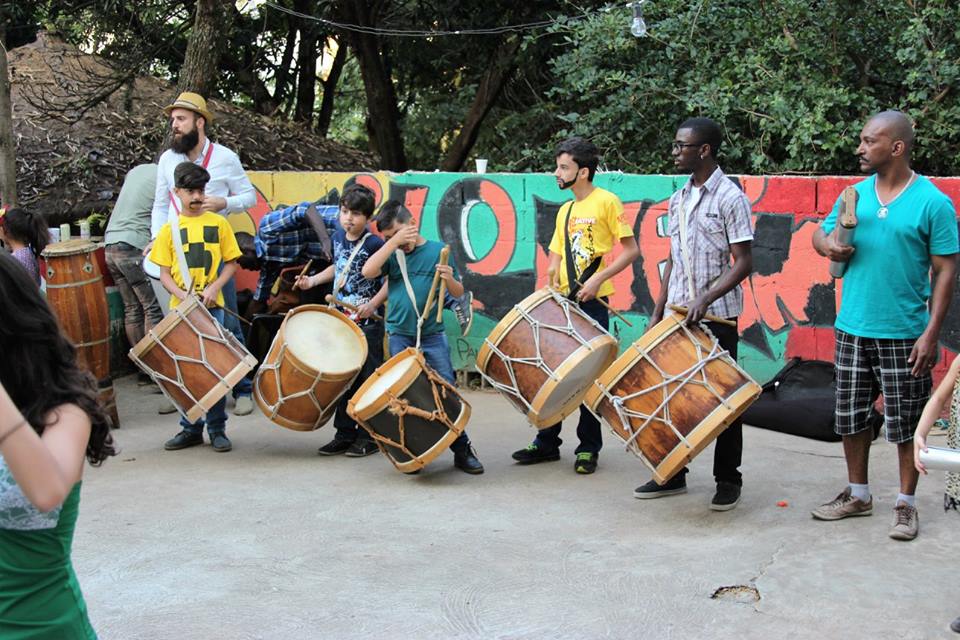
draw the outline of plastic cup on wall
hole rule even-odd
[[[60,227],[49,227],[50,243],[57,243],[61,241],[60,236]]]
[[[475,160],[476,164],[476,174],[485,174],[487,167],[487,159],[483,158],[478,158]]]
[[[68,223],[60,224],[60,241],[64,242],[70,240],[71,235],[70,226]]]

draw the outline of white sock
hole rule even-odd
[[[851,494],[854,497],[865,503],[869,501],[871,496],[869,488],[869,484],[859,484],[849,483]]]
[[[915,495],[909,495],[898,493],[897,499],[897,503],[902,502],[912,507],[915,507],[916,500]]]

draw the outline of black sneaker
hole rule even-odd
[[[952,621],[950,628],[951,630],[957,633],[960,633],[960,617],[959,617]]]
[[[181,430],[177,435],[165,442],[164,447],[165,450],[178,450],[204,444],[202,434],[197,434],[191,433],[185,430]]]
[[[468,446],[466,450],[462,452],[454,454],[454,466],[459,469],[469,474],[476,475],[484,473],[484,467],[477,457],[475,451],[472,446]]]
[[[373,440],[366,438],[363,439],[359,439],[351,443],[345,454],[348,457],[364,457],[378,452],[379,448]]]
[[[685,474],[681,473],[672,478],[662,485],[653,480],[649,481],[643,485],[635,489],[634,493],[634,497],[640,499],[651,499],[686,493],[687,490],[685,478]]]
[[[525,465],[559,460],[560,456],[559,449],[547,449],[541,448],[537,443],[532,443],[525,448],[517,451],[512,454],[512,458],[520,464]]]
[[[581,474],[591,474],[596,471],[598,463],[598,453],[582,452],[576,455],[575,466],[576,473]]]
[[[214,451],[219,452],[228,452],[232,450],[232,444],[228,437],[223,433],[217,433],[211,436],[211,444]]]
[[[318,449],[318,455],[329,456],[342,454],[348,451],[354,443],[350,441],[334,438],[331,442]]]
[[[473,310],[472,305],[473,299],[473,295],[471,291],[465,291],[463,295],[458,298],[455,298],[450,308],[454,313],[461,330],[461,336],[467,336],[472,326],[473,318]]]
[[[710,509],[717,511],[727,511],[736,507],[740,500],[741,492],[741,486],[730,482],[717,482],[717,490],[710,504]]]

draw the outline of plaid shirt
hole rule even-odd
[[[690,301],[690,276],[692,276],[694,294],[698,295],[708,290],[732,266],[730,244],[753,240],[750,202],[739,187],[718,168],[701,187],[701,198],[690,213],[686,223],[686,242],[689,255],[684,255],[681,233],[680,216],[686,214],[686,201],[691,194],[692,178],[670,198],[668,209],[668,234],[671,240],[672,269],[668,286],[668,304],[682,305]],[[725,318],[737,317],[742,311],[742,288],[739,284],[709,306],[708,313]],[[688,265],[692,273],[688,274]]]
[[[260,221],[255,239],[256,252],[262,263],[254,300],[266,301],[282,267],[303,262],[312,259],[316,261],[324,259],[323,249],[315,232],[306,219],[307,209],[314,203],[302,202],[296,205],[290,206],[267,213]],[[316,211],[323,220],[330,236],[339,228],[339,205],[316,205]]]

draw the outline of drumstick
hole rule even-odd
[[[444,306],[444,299],[446,294],[447,288],[446,280],[441,277],[440,282],[440,287],[437,302],[437,317],[436,319],[437,323],[442,323],[443,310]],[[446,265],[448,260],[449,250],[446,246],[441,253],[440,264]]]
[[[311,258],[303,268],[297,277],[294,281],[294,288],[299,288],[297,285],[299,279],[303,277],[312,265],[313,259]]]
[[[598,297],[594,299],[596,300],[605,307],[608,311],[616,316],[622,320],[628,327],[633,327],[633,325],[626,317],[616,310],[609,304],[603,299]]]
[[[707,314],[704,314],[703,319],[708,322],[713,322],[727,325],[736,328],[737,324],[736,321],[730,320]],[[688,308],[672,304],[668,306],[672,310],[684,315],[688,314]]]
[[[344,308],[355,312],[359,312],[359,308],[352,304],[336,298],[331,294],[327,294],[325,298],[328,304],[340,306]],[[383,318],[377,314],[373,314],[371,317],[379,321],[383,321]]]
[[[229,315],[248,325],[248,326],[252,326],[252,322],[248,320],[241,315],[225,307],[219,306],[212,307],[214,308],[222,310]]]
[[[437,287],[440,281],[440,276],[439,272],[435,271],[434,278],[431,285],[426,303],[425,308],[422,314],[422,319],[424,320],[428,317],[434,301]],[[439,264],[446,265],[448,258],[449,248],[445,245],[441,251],[439,260]]]

